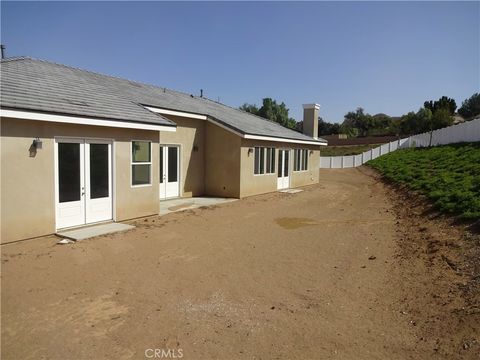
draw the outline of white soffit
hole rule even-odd
[[[26,111],[20,110],[0,109],[0,116],[5,117],[29,120],[66,123],[81,125],[102,126],[106,127],[123,128],[158,131],[175,132],[177,128],[174,126],[170,126],[131,122],[116,120],[109,120],[81,117],[77,116],[59,115],[47,113]]]

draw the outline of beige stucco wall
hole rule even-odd
[[[240,154],[241,138],[238,136],[211,123],[206,122],[205,145],[205,193],[212,196],[231,197],[240,197]]]
[[[162,132],[79,125],[2,118],[0,123],[1,137],[1,243],[55,233],[54,137],[100,138],[113,140],[114,167],[113,172],[114,212],[113,216],[116,221],[157,214],[159,209],[159,144],[176,144],[181,146],[181,196],[185,197],[206,195],[239,198],[277,190],[277,173],[255,176],[253,172],[254,154],[248,154],[248,149],[255,146],[275,147],[276,151],[276,169],[278,165],[278,149],[308,148],[313,151],[309,156],[308,171],[293,172],[293,151],[290,152],[290,187],[296,187],[317,183],[319,174],[320,146],[249,140],[240,137],[212,123],[202,120],[169,116],[177,125],[177,133]],[[151,186],[131,187],[131,140],[148,140],[152,142],[152,182]],[[29,148],[36,136],[43,140],[43,145],[34,158],[29,156]],[[199,150],[193,151],[195,145]]]
[[[310,149],[309,154],[308,165],[308,169],[305,171],[298,171],[300,172],[292,171],[291,174],[290,185],[292,188],[314,184],[319,182],[320,156],[320,150],[318,150],[318,146],[316,147],[317,149],[310,147],[304,147]],[[291,168],[293,171],[293,150],[291,154],[292,159]],[[303,148],[297,146],[294,148]]]
[[[158,163],[158,132],[139,130],[77,125],[1,118],[0,122],[1,138],[1,243],[55,233],[54,137],[68,137],[113,139],[113,148],[114,166],[113,173],[114,207],[113,216],[116,221],[157,214],[159,210],[158,193]],[[152,144],[152,186],[131,187],[131,152],[130,144],[131,140],[150,140]],[[29,156],[29,147],[37,136],[44,142],[34,158]]]
[[[246,139],[241,139],[241,166],[240,197],[244,197],[269,192],[277,191],[278,149],[291,149],[289,157],[290,188],[318,183],[319,179],[320,151],[320,146],[310,145],[304,145],[288,143],[262,141]],[[274,147],[276,150],[275,173],[271,174],[258,175],[254,175],[254,153],[249,153],[249,148],[254,148],[255,146],[270,147]],[[314,152],[309,151],[308,170],[299,172],[293,171],[293,149],[309,149]]]
[[[204,194],[205,190],[205,184],[204,180],[205,176],[205,160],[204,156],[205,152],[205,121],[197,119],[190,119],[182,117],[167,115],[163,115],[173,121],[177,124],[177,128],[176,132],[160,132],[160,145],[180,145],[180,176],[181,180],[180,187],[180,196],[185,197],[200,196]],[[192,150],[195,145],[198,151]]]

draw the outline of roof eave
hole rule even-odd
[[[304,144],[320,146],[326,146],[327,142],[325,141],[323,142],[312,138],[312,140],[305,140],[290,138],[281,137],[273,136],[269,136],[243,132],[239,129],[231,126],[213,117],[207,115],[207,120],[219,126],[224,129],[233,133],[245,139],[257,140],[264,141],[285,142],[290,143]]]
[[[122,128],[145,130],[176,132],[176,125],[172,121],[172,125],[162,124],[156,124],[124,120],[80,116],[71,114],[63,114],[27,109],[23,109],[1,106],[0,109],[0,116],[2,117],[27,120],[52,122],[65,123],[80,125],[103,126],[107,127]]]

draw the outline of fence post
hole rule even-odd
[[[371,152],[370,159],[373,160],[373,149],[374,148],[370,149],[370,154]]]
[[[330,167],[328,168],[332,168],[333,158],[334,157],[330,156]]]
[[[365,164],[364,163],[364,152],[362,152],[361,156],[362,154],[361,161],[361,165]]]
[[[341,167],[343,170],[344,166],[344,156],[342,156],[341,163]]]

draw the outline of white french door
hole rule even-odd
[[[284,189],[289,188],[290,184],[289,179],[289,161],[290,155],[289,157],[290,152],[289,150],[279,149],[278,156],[277,182],[277,189]]]
[[[56,225],[57,229],[87,224],[112,219],[112,143],[104,140],[68,139],[55,139],[55,168],[56,194]]]
[[[85,213],[85,222],[90,223],[108,220],[111,220],[113,216],[112,205],[112,147],[111,142],[107,142],[99,140],[86,140],[85,145],[85,197],[85,202],[86,206]]]
[[[159,165],[160,173],[160,192],[159,190],[160,199],[164,199],[176,197],[179,197],[179,176],[180,178],[179,169],[180,146],[172,145],[160,145],[160,167]]]

